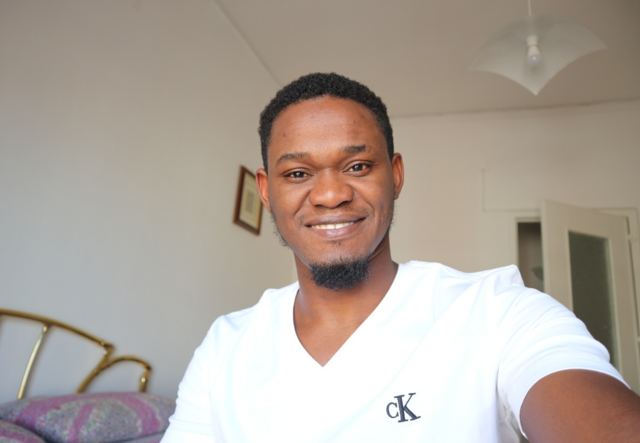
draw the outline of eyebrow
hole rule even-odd
[[[312,156],[307,152],[294,152],[292,153],[283,154],[276,162],[276,166],[284,162],[291,160],[307,160]],[[357,145],[355,146],[346,146],[341,149],[344,153],[352,154],[362,152],[367,150],[367,145]]]
[[[288,153],[281,156],[276,162],[276,166],[286,161],[291,160],[306,160],[310,158],[310,154],[307,152],[294,152],[292,153]]]
[[[362,152],[368,149],[366,145],[358,145],[356,146],[347,146],[342,148],[343,152],[352,154]]]

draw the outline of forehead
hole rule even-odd
[[[347,144],[354,143],[371,145],[372,148],[382,148],[386,153],[386,142],[373,113],[365,106],[352,100],[326,96],[314,99],[306,100],[289,106],[275,119],[272,129],[269,146],[269,160],[279,154],[274,151],[281,151],[288,148],[302,149],[311,148],[319,144],[326,146],[333,144]]]

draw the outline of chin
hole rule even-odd
[[[375,252],[372,252],[368,250],[355,250],[350,251],[331,249],[326,251],[319,250],[315,250],[314,254],[305,256],[304,254],[300,256],[303,262],[309,265],[320,265],[345,264],[360,261],[365,258],[370,259]]]
[[[312,263],[309,267],[313,281],[317,286],[326,288],[336,292],[354,288],[368,279],[371,272],[369,265],[371,254],[354,257],[340,257],[333,261],[320,263]]]

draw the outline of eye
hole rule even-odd
[[[284,175],[286,177],[294,179],[302,179],[308,177],[308,174],[302,171],[294,171]]]
[[[363,163],[357,163],[349,168],[348,171],[349,172],[362,172],[370,168],[371,167],[369,164]]]

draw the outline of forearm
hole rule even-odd
[[[597,372],[581,370],[568,370],[552,374],[542,379],[531,388],[522,405],[521,418],[523,428],[531,443],[576,442],[595,442],[599,443],[610,442],[622,443],[627,442],[640,442],[640,398],[620,382],[612,377]]]

